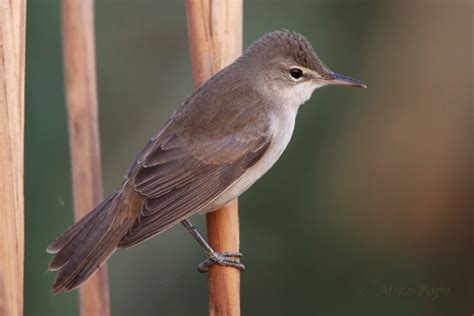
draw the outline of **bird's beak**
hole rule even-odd
[[[358,80],[347,76],[336,73],[332,73],[330,78],[328,78],[323,81],[326,85],[330,85],[347,86],[363,88],[368,88],[365,84]]]

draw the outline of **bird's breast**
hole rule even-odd
[[[242,176],[212,202],[205,207],[200,213],[206,213],[217,209],[223,206],[235,198],[239,196],[267,172],[277,161],[287,146],[292,136],[294,128],[296,115],[296,111],[288,111],[288,113],[280,113],[280,115],[275,115],[271,117],[272,121],[271,120],[272,141],[264,155],[260,159],[260,160],[247,170],[243,176]]]

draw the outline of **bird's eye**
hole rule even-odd
[[[303,78],[303,71],[299,68],[292,68],[289,70],[289,74],[292,79],[297,81]]]

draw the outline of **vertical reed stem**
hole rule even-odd
[[[75,218],[80,219],[101,201],[103,197],[100,148],[98,121],[98,106],[96,84],[94,29],[94,0],[62,0],[62,7],[64,63],[66,85],[66,95],[68,111],[70,148],[71,152],[72,172]],[[110,315],[109,295],[107,271],[105,263],[80,289],[80,311],[82,316],[105,316]]]
[[[194,86],[198,87],[220,69],[231,63],[242,53],[242,25],[243,5],[242,0],[187,0],[186,4]],[[240,316],[240,271],[234,268],[212,265],[209,272],[209,315],[214,316]],[[227,206],[207,215],[208,238],[211,246],[218,252],[226,251],[239,252],[239,231],[238,204],[235,200]]]
[[[23,189],[24,173],[23,165],[24,157],[24,84],[25,54],[26,6],[26,0],[4,1],[0,0],[0,202],[0,315],[6,315],[19,316],[23,314],[23,280],[24,248],[24,193]]]

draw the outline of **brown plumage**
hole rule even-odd
[[[54,294],[63,290],[70,291],[88,279],[113,252],[135,219],[144,199],[131,188],[127,183],[122,188],[109,195],[106,199],[87,215],[53,241],[47,249],[49,253],[55,254],[49,265],[49,270],[54,271],[59,270],[52,290]]]
[[[330,78],[333,72],[327,67],[324,64],[317,55],[309,41],[301,34],[284,30],[270,33],[262,37],[249,46],[246,53],[249,58],[263,62],[262,59],[268,60],[279,59],[293,60],[298,65],[314,70],[324,78]]]
[[[243,82],[229,82],[224,71],[214,77],[205,84],[205,88],[198,89],[159,131],[150,140],[129,170],[123,184],[85,217],[60,235],[48,248],[48,252],[55,254],[48,269],[59,271],[52,292],[70,291],[88,279],[97,268],[118,248],[125,248],[141,242],[175,225],[199,211],[221,194],[238,179],[265,153],[271,141],[268,127],[261,118],[266,115],[265,102]],[[221,106],[213,109],[205,102],[210,92],[221,100]],[[248,100],[243,107],[235,107],[233,100],[238,95]],[[220,124],[219,118],[224,112],[228,118],[227,124]]]
[[[49,269],[58,272],[53,288],[54,293],[72,290],[87,280],[116,249],[132,246],[166,230],[198,212],[214,211],[245,191],[277,161],[290,140],[298,107],[307,100],[315,89],[327,85],[365,86],[357,80],[334,73],[324,66],[313,50],[310,43],[300,34],[287,31],[277,31],[266,35],[254,43],[232,64],[222,70],[191,95],[188,99],[150,140],[129,169],[123,184],[86,216],[63,233],[49,246],[48,251],[55,254],[50,263]],[[299,76],[294,77],[294,69]]]

